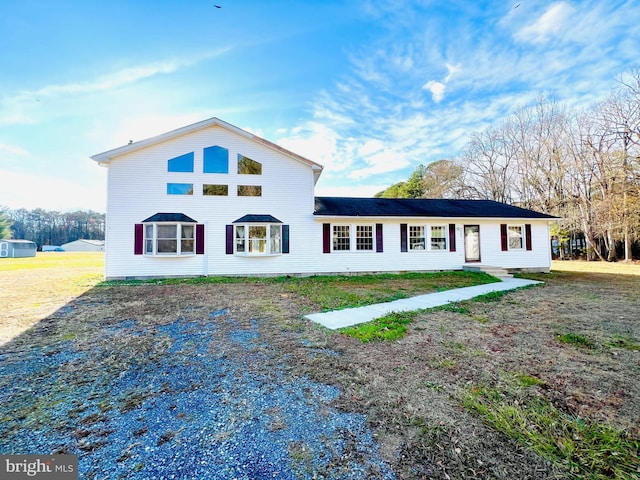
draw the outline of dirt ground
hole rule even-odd
[[[237,284],[97,286],[53,312],[34,310],[46,318],[9,343],[13,349],[34,342],[54,342],[63,338],[92,343],[95,326],[120,322],[128,318],[159,325],[168,324],[187,309],[228,310],[241,322],[258,321],[259,332],[274,357],[290,366],[287,374],[337,386],[344,393],[334,402],[342,410],[366,414],[384,456],[399,478],[473,479],[477,478],[518,479],[568,478],[567,473],[524,446],[482,422],[479,416],[461,406],[461,397],[471,386],[508,384],[515,375],[528,375],[541,381],[530,388],[530,394],[545,399],[564,412],[631,432],[637,438],[640,434],[640,351],[623,347],[622,339],[633,345],[640,343],[640,276],[562,272],[536,276],[544,285],[508,293],[495,302],[466,302],[463,308],[425,312],[411,325],[408,335],[399,341],[367,344],[302,320],[301,315],[315,309],[314,300],[291,293],[284,284],[252,282]],[[558,336],[569,332],[590,339],[592,349],[558,341]],[[5,308],[0,321],[5,334],[23,313]],[[8,278],[6,272],[0,272],[3,282]]]

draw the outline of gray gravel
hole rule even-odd
[[[243,327],[223,309],[197,321],[180,318],[165,326],[144,325],[135,318],[102,327],[95,343],[79,343],[74,339],[46,345],[10,344],[0,350],[0,452],[28,454],[70,453],[79,455],[80,478],[87,479],[371,479],[392,479],[395,475],[383,461],[363,415],[341,412],[331,405],[340,393],[336,388],[292,375],[290,366],[260,339],[257,320]]]

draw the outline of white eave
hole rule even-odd
[[[151,146],[212,126],[218,126],[234,133],[261,144],[306,165],[310,166],[314,174],[315,183],[318,179],[324,167],[319,164],[286,149],[276,144],[230,124],[216,117],[215,117],[186,126],[149,138],[131,143],[117,148],[93,155],[90,158],[102,166],[108,166],[111,160],[124,154],[129,153]]]

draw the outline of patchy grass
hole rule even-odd
[[[499,389],[475,386],[470,388],[463,402],[464,406],[477,413],[494,428],[519,441],[554,463],[563,466],[566,471],[579,478],[600,479],[627,479],[635,477],[640,473],[640,441],[629,436],[629,434],[607,426],[563,413],[546,400],[534,396],[525,398],[515,396]]]
[[[468,315],[471,311],[469,307],[462,302],[452,302],[435,308],[432,310],[438,310],[451,312]]]
[[[339,330],[343,334],[360,340],[364,343],[375,341],[390,341],[397,340],[405,336],[407,332],[407,327],[413,320],[418,312],[393,312],[375,320],[356,326],[343,328]]]
[[[568,344],[583,348],[591,349],[596,348],[596,344],[585,336],[575,333],[569,332],[562,334],[556,334],[556,337],[559,342]]]
[[[102,282],[101,286],[144,285],[197,285],[251,283],[266,285],[279,285],[289,293],[304,297],[310,303],[309,310],[320,311],[336,310],[392,301],[422,294],[470,286],[498,282],[497,278],[484,273],[460,271],[448,271],[446,272],[386,274],[342,275],[320,275],[304,277],[281,276],[277,277],[206,277],[113,281]]]
[[[633,351],[640,351],[640,344],[633,339],[628,336],[624,335],[617,334],[607,341],[606,340],[605,346],[615,348],[620,348]]]
[[[523,387],[528,387],[544,385],[546,383],[537,377],[530,375],[526,373],[516,373],[514,376],[518,383]]]

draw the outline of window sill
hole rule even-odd
[[[280,256],[283,254],[281,253],[236,253],[233,255],[240,257],[252,258],[269,257],[273,257]]]
[[[376,253],[376,251],[374,250],[332,250],[331,253],[334,254],[339,254],[358,253],[356,254],[365,253],[363,254],[370,253]]]
[[[164,254],[163,253],[157,254],[153,254],[145,253],[144,255],[145,257],[160,258],[183,258],[194,257],[196,253],[175,254],[168,254],[170,253]]]

